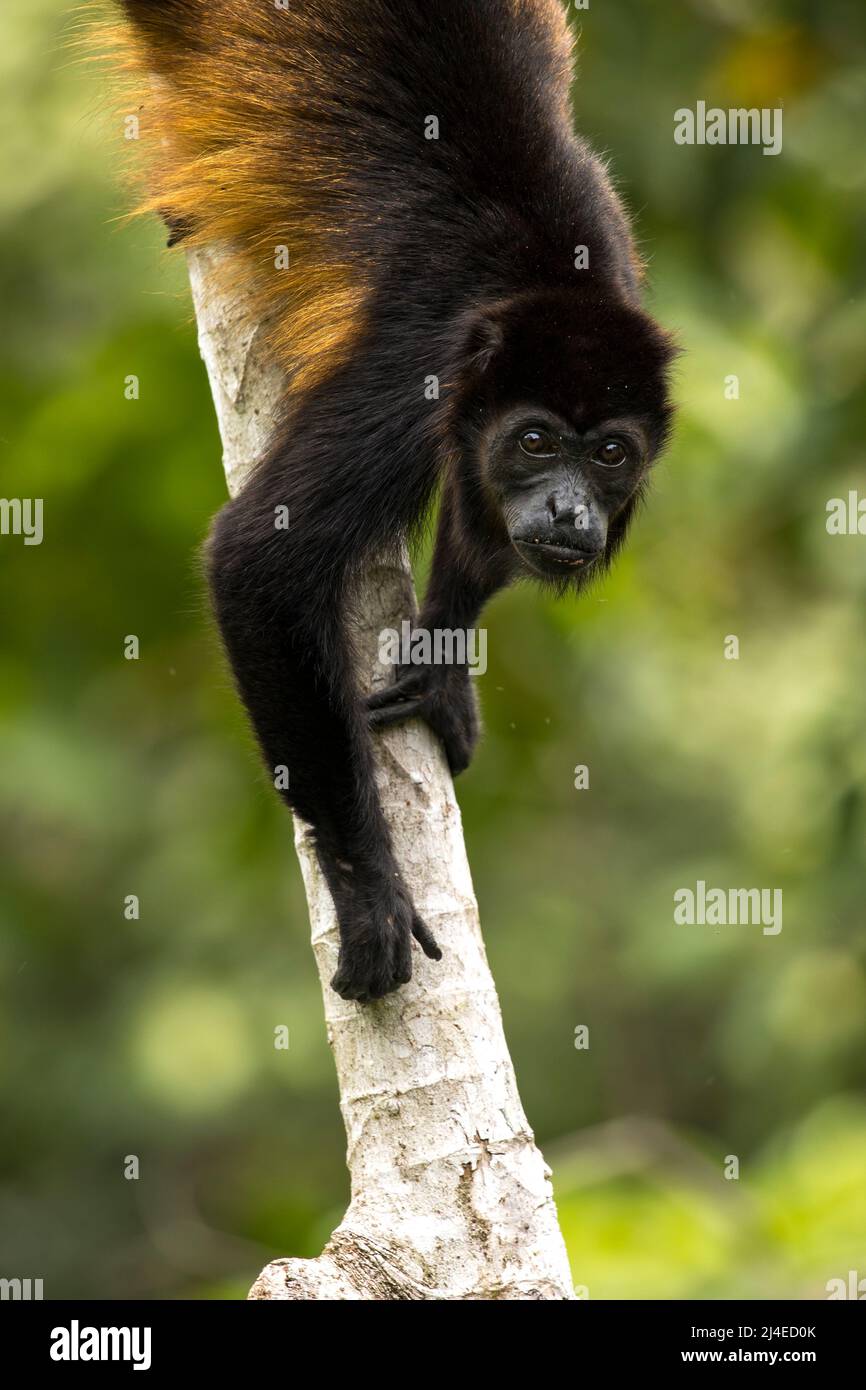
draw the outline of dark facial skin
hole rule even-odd
[[[537,578],[582,581],[607,558],[610,526],[635,497],[651,460],[648,427],[639,419],[621,417],[603,421],[583,430],[547,409],[521,406],[502,414],[486,432],[481,442],[481,465],[486,482],[501,511],[511,544],[525,570]]]

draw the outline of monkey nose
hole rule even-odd
[[[561,527],[568,527],[572,526],[578,529],[587,529],[589,522],[589,509],[587,505],[572,496],[564,497],[553,493],[547,500],[547,509],[552,523]]]

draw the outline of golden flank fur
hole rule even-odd
[[[129,111],[139,115],[139,173],[146,185],[134,214],[157,212],[182,229],[186,247],[220,244],[232,253],[223,273],[235,283],[242,282],[254,315],[266,323],[274,357],[290,370],[295,391],[323,378],[347,352],[358,328],[365,291],[357,268],[343,255],[329,213],[340,197],[341,170],[317,150],[314,161],[307,141],[292,138],[292,126],[316,92],[303,76],[303,53],[275,42],[287,17],[270,3],[232,3],[228,0],[190,0],[202,51],[208,51],[206,64],[198,51],[171,42],[171,30],[155,24],[152,31],[126,23],[99,23],[98,42],[122,83]],[[328,5],[306,2],[305,29],[328,22]],[[293,160],[290,178],[285,172],[287,145]]]

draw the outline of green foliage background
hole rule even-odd
[[[866,949],[864,937],[866,537],[827,535],[826,501],[864,484],[864,25],[860,1],[594,0],[582,14],[578,123],[611,160],[649,256],[654,309],[687,348],[678,370],[679,432],[627,554],[590,600],[552,605],[527,588],[502,596],[488,611],[490,670],[482,682],[488,739],[459,789],[486,937],[524,1102],[551,1163],[575,1277],[595,1297],[823,1297],[827,1279],[866,1272]],[[0,1275],[44,1277],[46,1297],[240,1296],[267,1257],[317,1253],[346,1203],[343,1139],[289,824],[259,770],[205,611],[195,551],[224,493],[216,428],[195,341],[181,257],[163,252],[159,226],[120,224],[122,129],[97,74],[66,47],[79,20],[52,0],[10,0],[0,22],[0,307],[0,494],[45,498],[45,544],[0,537],[0,780],[2,937]],[[784,152],[675,146],[672,112],[701,98],[711,105],[784,106]],[[784,930],[674,926],[672,893],[700,877],[712,885],[783,888]],[[121,658],[126,633],[141,637],[141,660]],[[123,898],[140,895],[141,920],[124,920]],[[141,377],[140,401],[123,399],[126,374]],[[725,1155],[740,1157],[740,1181],[723,1180]],[[590,766],[590,790],[573,790],[573,768]],[[726,635],[739,635],[740,661],[722,659]],[[276,1024],[289,1025],[290,1051],[274,1051]],[[122,1177],[127,1154],[141,1158],[140,1181]],[[576,1025],[590,1026],[590,1050],[574,1050]],[[725,400],[724,378],[739,375],[740,400]]]

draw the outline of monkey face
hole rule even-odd
[[[605,565],[622,541],[651,464],[667,438],[672,413],[667,394],[667,367],[675,351],[669,339],[645,313],[619,296],[570,290],[538,291],[487,307],[475,316],[469,331],[470,385],[462,418],[472,421],[470,450],[475,456],[483,490],[522,567],[542,579],[582,581]]]
[[[486,483],[502,516],[510,542],[521,563],[533,574],[544,579],[574,579],[580,582],[609,558],[611,542],[617,535],[640,490],[650,457],[650,439],[646,423],[632,418],[610,419],[583,431],[547,410],[522,406],[500,414],[483,443],[483,466]]]

